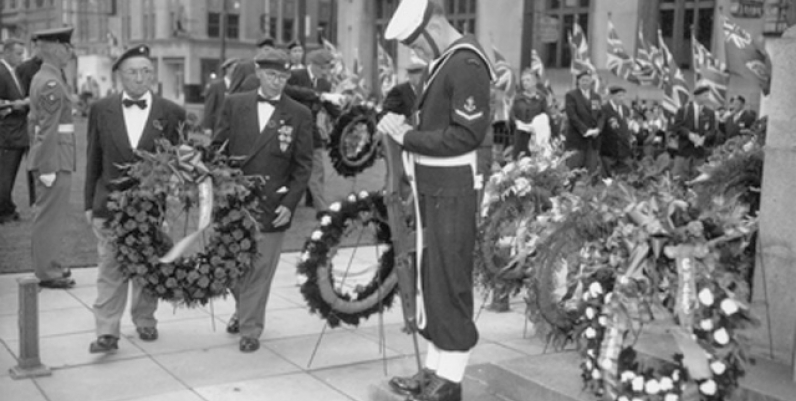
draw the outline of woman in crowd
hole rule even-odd
[[[519,158],[524,154],[529,155],[529,143],[533,140],[534,145],[548,147],[550,140],[550,123],[546,98],[537,88],[537,76],[530,68],[526,68],[520,75],[520,90],[513,102],[510,115],[511,124],[514,129],[514,141],[512,154],[515,160]]]

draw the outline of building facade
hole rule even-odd
[[[691,33],[693,29],[698,40],[719,57],[723,57],[722,30],[720,15],[733,13],[736,22],[753,35],[763,34],[767,36],[781,35],[787,27],[796,23],[796,7],[793,0],[440,0],[449,18],[461,31],[475,34],[485,49],[497,49],[517,71],[530,65],[532,49],[536,49],[545,64],[555,92],[561,96],[573,86],[569,70],[571,54],[567,38],[576,20],[585,31],[589,42],[592,59],[602,78],[610,83],[623,83],[606,71],[607,51],[607,20],[612,21],[628,52],[635,53],[637,32],[640,28],[647,40],[656,38],[659,27],[666,43],[689,77],[691,60]],[[385,42],[379,38],[400,0],[347,0],[338,7],[338,45],[349,63],[358,58],[370,80],[376,79],[375,52],[377,40],[381,42],[397,61],[399,72],[409,61],[409,53],[405,46]],[[624,83],[632,96],[661,100],[662,94],[656,89]],[[750,99],[760,99],[752,83],[733,79],[730,88]]]

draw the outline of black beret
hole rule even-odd
[[[274,49],[264,49],[258,53],[254,60],[259,68],[265,68],[280,71],[290,71],[290,62],[289,57],[284,50],[272,48]]]
[[[66,27],[43,30],[35,32],[30,36],[33,41],[41,41],[63,43],[70,43],[72,34],[74,29],[68,26]]]
[[[138,45],[128,49],[118,57],[112,66],[112,71],[117,70],[122,62],[127,59],[137,57],[150,58],[150,50],[148,46],[144,45]]]
[[[740,102],[745,104],[746,101],[744,97],[740,95],[738,95],[737,94],[736,99],[740,101]]]
[[[334,61],[334,56],[329,50],[325,49],[317,49],[310,52],[306,57],[308,63],[313,64],[324,66]]]
[[[303,46],[300,41],[295,41],[288,44],[287,49],[290,50],[291,50],[296,47],[300,47],[303,48]]]
[[[266,36],[257,42],[257,48],[265,46],[274,47],[275,45],[274,39],[269,36]]]
[[[700,95],[704,93],[709,91],[709,87],[705,86],[699,86],[695,88],[693,92],[694,95]]]
[[[626,92],[626,89],[620,86],[611,86],[609,89],[609,93],[612,94],[622,93]]]
[[[591,72],[588,70],[584,70],[580,72],[576,75],[576,81],[580,79],[581,77],[586,76],[586,75],[591,76]]]

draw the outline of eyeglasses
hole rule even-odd
[[[290,73],[287,73],[270,70],[266,70],[262,72],[269,78],[269,79],[285,81],[291,77]]]
[[[121,70],[121,73],[127,76],[134,77],[139,75],[139,74],[144,77],[149,77],[155,72],[151,69],[147,68],[142,68],[144,69],[131,69]]]

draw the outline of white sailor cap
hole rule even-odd
[[[389,23],[386,29],[385,35],[385,39],[390,40],[398,40],[407,45],[409,45],[414,42],[423,30],[431,17],[432,11],[429,5],[429,0],[402,0],[398,6]]]

